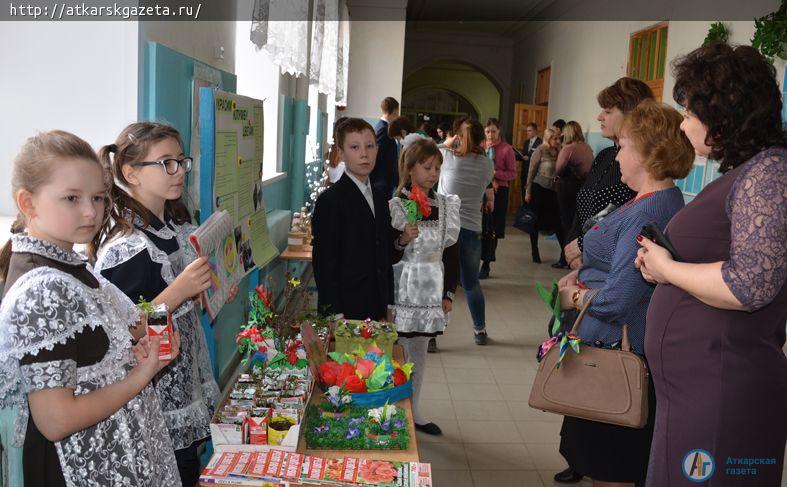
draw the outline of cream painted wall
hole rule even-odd
[[[521,67],[514,75],[515,80],[514,87],[524,82],[524,103],[532,103],[534,98],[537,72],[543,68],[551,66],[549,109],[548,118],[549,123],[559,118],[578,121],[584,130],[598,131],[596,119],[599,109],[595,100],[597,93],[625,74],[629,34],[657,22],[628,21],[624,22],[588,22],[556,21],[534,25],[527,31],[531,34],[515,44],[515,66]]]
[[[235,35],[236,23],[232,21],[211,21],[189,22],[175,21],[169,22],[145,21],[140,23],[140,38],[143,47],[146,41],[157,42],[184,54],[197,59],[207,64],[229,72],[235,72]]]
[[[499,108],[494,110],[504,129],[504,134],[511,134],[513,119],[513,104],[517,91],[511,82],[514,66],[519,66],[519,60],[513,56],[513,41],[505,36],[462,31],[459,24],[456,31],[429,31],[428,26],[409,30],[407,34],[404,73],[405,79],[427,66],[446,61],[452,62],[459,61],[467,64],[482,72],[492,80],[500,91]],[[481,104],[471,95],[464,95],[474,103]],[[485,115],[480,115],[482,123],[486,121]]]
[[[0,119],[0,192],[0,215],[16,215],[16,208],[11,196],[10,177],[13,160],[26,139],[41,131],[56,129],[66,130],[80,136],[96,148],[111,142],[123,127],[137,118],[138,36],[138,23],[134,21],[114,22],[47,22],[9,21],[0,23],[0,65],[4,66],[3,74],[0,78],[0,98],[5,116]],[[3,232],[9,227],[2,223]]]
[[[554,21],[531,26],[523,37],[515,43],[514,53],[515,59],[514,88],[524,84],[524,102],[532,103],[538,70],[551,65],[550,98],[548,120],[552,121],[558,118],[578,120],[585,131],[595,132],[599,131],[596,119],[599,109],[596,100],[597,93],[620,77],[624,76],[628,57],[628,42],[632,33],[655,24],[660,21],[619,21],[585,22]],[[675,106],[672,96],[674,81],[669,64],[674,59],[700,46],[712,21],[671,21],[669,27],[663,101]],[[754,32],[753,21],[726,22],[731,30],[730,42],[737,44],[748,44]],[[776,61],[778,79],[783,82],[784,70],[784,61]]]
[[[386,97],[391,96],[401,103],[403,63],[404,59],[405,21],[352,21],[350,35],[350,48],[347,108],[342,112],[342,116],[368,118],[374,119],[380,117],[380,102]],[[350,10],[351,19],[354,13]]]

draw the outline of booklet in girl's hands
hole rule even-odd
[[[203,304],[211,320],[213,320],[227,300],[231,288],[239,283],[245,272],[239,258],[234,236],[234,223],[230,215],[225,210],[215,212],[196,230],[192,233],[189,239],[199,256],[207,256],[211,275],[211,285],[202,295]]]

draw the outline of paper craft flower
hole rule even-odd
[[[372,338],[372,328],[369,324],[365,324],[361,326],[360,331],[361,337],[365,338],[363,339],[368,339]]]
[[[398,386],[406,383],[407,382],[407,378],[405,372],[400,368],[398,368],[394,370],[393,381],[394,386]]]
[[[361,393],[368,392],[367,386],[363,379],[355,375],[348,377],[344,384],[348,391],[355,393]]]
[[[272,292],[263,285],[259,284],[255,289],[257,296],[267,308],[272,309]]]
[[[377,422],[381,423],[389,421],[391,417],[395,415],[398,409],[396,405],[387,404],[377,408],[370,409],[368,412],[368,417]]]
[[[319,367],[320,371],[320,375],[323,383],[328,386],[336,386],[340,367],[338,363],[331,361],[325,361]]]
[[[353,354],[333,352],[328,353],[329,359],[320,365],[319,373],[322,383],[327,386],[343,386],[351,393],[368,392],[375,392],[404,384],[409,380],[413,365],[409,363],[402,365],[392,361],[390,357],[382,353],[379,348],[373,345],[366,352],[359,347]]]
[[[364,379],[368,378],[371,374],[375,366],[375,362],[372,360],[364,358],[358,358],[356,361],[356,366],[358,373]]]
[[[335,385],[328,388],[328,391],[324,394],[327,401],[335,412],[339,412],[352,402],[352,396],[345,391],[345,389]]]
[[[345,437],[347,440],[360,436],[360,429],[356,428],[349,428]]]
[[[429,217],[431,213],[431,206],[428,201],[427,195],[417,186],[413,185],[408,199],[415,202],[419,211],[420,215],[424,218]]]
[[[258,344],[262,342],[263,338],[259,331],[256,327],[251,327],[241,331],[236,337],[236,343],[240,345],[243,340],[248,340],[254,344]]]

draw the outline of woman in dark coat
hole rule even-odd
[[[783,353],[787,301],[787,142],[781,121],[782,100],[774,69],[753,47],[718,44],[696,50],[675,62],[674,100],[687,109],[681,126],[698,154],[720,161],[723,176],[711,183],[668,223],[667,235],[684,262],[675,262],[666,250],[644,239],[636,261],[646,281],[659,282],[648,309],[645,348],[657,396],[656,422],[648,475],[648,487],[702,485],[715,487],[736,485],[777,486],[781,483],[787,425],[787,359]]]

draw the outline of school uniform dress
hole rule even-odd
[[[399,260],[393,266],[395,294],[394,321],[400,337],[425,336],[432,337],[442,333],[447,323],[442,307],[442,300],[447,297],[452,298],[459,280],[459,250],[457,242],[461,226],[459,213],[461,202],[458,196],[437,194],[428,200],[433,209],[430,216],[418,222],[419,236],[405,246],[399,254],[394,256],[394,260]],[[403,204],[410,192],[405,189],[401,196],[390,199],[391,225],[400,234],[407,222],[407,210]]]
[[[0,309],[0,401],[5,407],[16,406],[18,413],[13,444],[23,447],[23,465],[25,484],[33,486],[105,486],[116,485],[169,487],[180,483],[171,440],[166,433],[163,415],[153,387],[149,385],[111,416],[56,442],[48,441],[37,427],[30,414],[27,399],[29,393],[51,388],[71,388],[77,397],[122,381],[136,364],[128,327],[138,322],[138,309],[121,291],[89,267],[80,255],[39,239],[17,234],[12,237],[12,252],[5,292]]]
[[[172,311],[174,329],[180,333],[180,355],[154,378],[154,383],[175,450],[186,449],[196,442],[210,436],[209,424],[220,394],[218,386],[213,376],[205,337],[198,310],[193,301],[189,299]],[[187,238],[196,228],[189,223],[179,225],[170,220],[166,224],[153,215],[149,215],[149,224],[145,225],[139,216],[133,217],[134,231],[130,234],[117,236],[102,246],[97,255],[96,269],[135,302],[142,297],[149,302],[163,291],[197,256]]]

